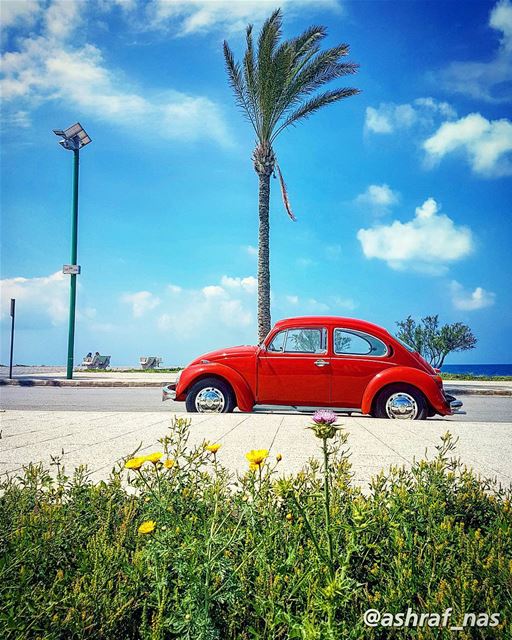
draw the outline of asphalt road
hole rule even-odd
[[[158,411],[170,413],[174,411],[185,411],[184,402],[161,401],[161,390],[157,388],[100,388],[72,387],[66,388],[37,386],[30,387],[5,386],[0,388],[0,408],[11,410],[97,411],[130,412],[151,412]],[[464,403],[465,415],[456,415],[444,419],[452,421],[491,422],[512,422],[512,397],[462,395],[461,399]]]

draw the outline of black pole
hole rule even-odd
[[[10,314],[12,318],[11,329],[10,355],[9,378],[12,379],[13,353],[14,339],[15,314],[15,299],[11,299]]]

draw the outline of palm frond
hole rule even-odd
[[[324,39],[327,35],[327,29],[321,25],[313,25],[307,29],[300,35],[294,38],[289,41],[296,51],[296,61],[304,54],[311,49],[311,47],[318,44],[320,40]]]
[[[282,25],[282,14],[279,8],[265,22],[261,30],[258,41],[258,53],[257,57],[258,73],[258,99],[261,124],[260,140],[268,140],[271,129],[269,129],[274,102],[276,77],[279,73],[278,65],[276,63],[276,49],[281,35]]]
[[[278,173],[280,184],[282,197],[285,208],[291,220],[295,222],[297,220],[292,211],[286,186],[282,173],[278,164],[276,162],[276,166]]]
[[[240,64],[235,61],[234,56],[227,42],[224,41],[223,46],[225,62],[230,85],[234,92],[237,103],[251,123],[257,132],[254,109],[252,107],[249,97],[246,84],[245,84]]]
[[[288,83],[284,86],[279,100],[274,111],[274,120],[272,127],[273,131],[281,118],[285,117],[311,94],[326,84],[336,79],[357,72],[358,65],[351,63],[342,63],[338,60],[349,52],[348,45],[343,44],[318,54],[315,46],[309,53],[306,58],[301,64],[301,71],[293,69],[289,75]]]
[[[260,137],[261,127],[261,116],[258,101],[258,70],[255,63],[255,58],[252,34],[253,26],[249,24],[246,30],[246,50],[243,61],[243,69],[245,85],[247,89],[247,98],[251,106],[254,115],[256,134]]]
[[[360,89],[350,88],[339,89],[327,91],[313,97],[305,102],[292,112],[273,134],[271,138],[271,144],[280,133],[289,126],[294,124],[301,120],[305,119],[321,108],[327,105],[360,93]]]

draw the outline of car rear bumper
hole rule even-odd
[[[463,402],[457,399],[453,396],[445,393],[444,395],[447,403],[450,408],[450,415],[457,414],[465,414],[465,412],[461,410],[463,406]]]
[[[176,398],[176,389],[177,385],[176,383],[172,383],[167,385],[162,388],[162,401],[169,400],[175,400]]]

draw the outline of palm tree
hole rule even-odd
[[[256,133],[256,145],[252,157],[259,180],[258,288],[258,340],[263,340],[271,328],[270,301],[269,230],[269,212],[270,178],[277,168],[285,207],[291,219],[295,220],[290,205],[283,177],[277,162],[273,146],[278,135],[288,127],[297,123],[327,105],[360,93],[356,88],[345,88],[316,92],[333,79],[357,72],[358,65],[339,61],[349,53],[349,46],[345,43],[321,52],[320,45],[327,33],[323,26],[313,26],[297,37],[280,43],[282,28],[282,14],[279,8],[265,22],[259,35],[256,52],[253,44],[252,25],[248,26],[246,32],[246,49],[242,63],[236,62],[228,43],[224,40],[224,54],[229,80],[237,102]]]

